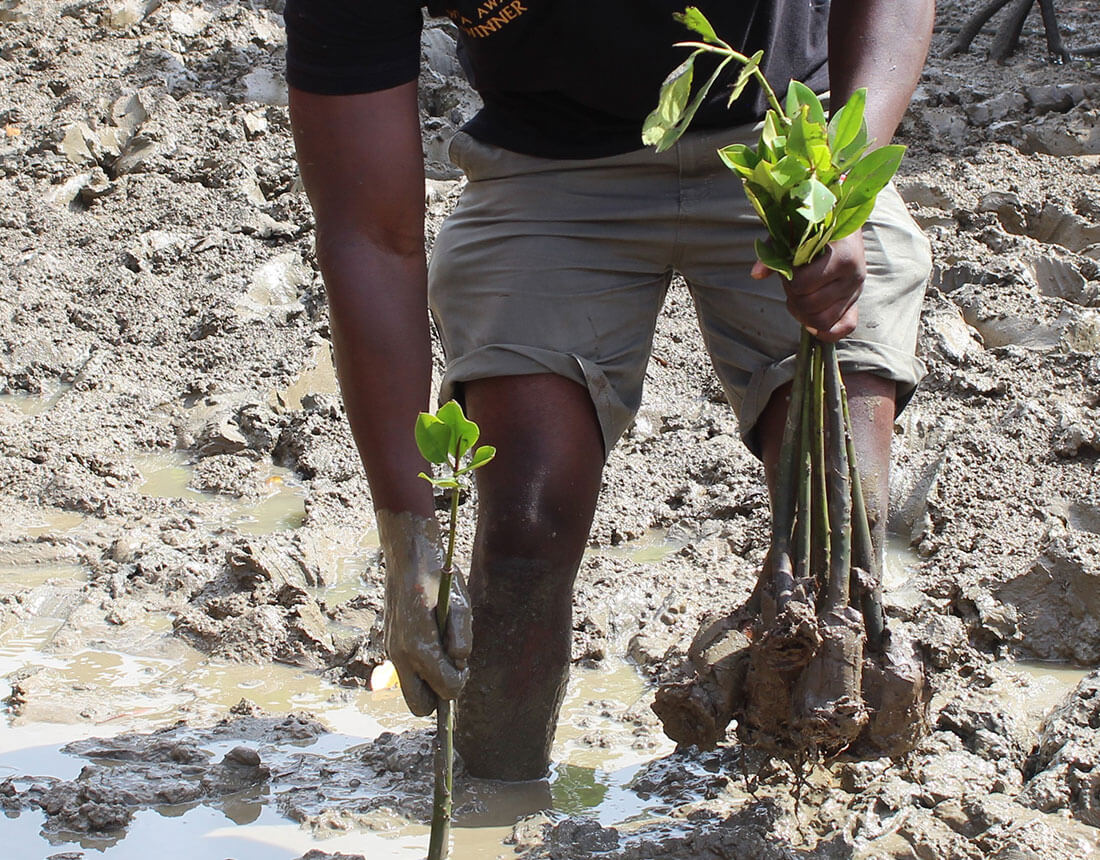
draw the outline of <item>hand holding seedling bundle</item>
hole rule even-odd
[[[449,401],[434,414],[420,413],[415,426],[415,439],[421,455],[431,463],[444,466],[444,474],[440,477],[434,477],[422,472],[419,476],[447,492],[450,500],[450,515],[446,549],[438,590],[436,620],[441,638],[448,636],[452,582],[458,580],[454,566],[454,551],[461,491],[471,472],[487,464],[495,455],[495,448],[487,446],[474,447],[480,435],[479,427],[464,416],[461,406],[456,401]],[[447,855],[452,801],[453,777],[453,708],[450,699],[440,699],[437,708],[437,731],[435,757],[435,790],[428,860],[439,860]],[[464,462],[468,453],[470,461]]]
[[[818,96],[798,81],[791,81],[783,106],[759,68],[763,51],[747,58],[717,37],[706,18],[693,6],[676,18],[701,36],[702,41],[677,43],[696,50],[663,82],[657,107],[643,123],[643,141],[663,152],[683,135],[706,95],[726,65],[735,59],[743,65],[729,96],[731,105],[755,79],[771,104],[756,148],[736,143],[718,151],[723,162],[741,177],[745,191],[770,235],[769,242],[757,241],[755,250],[763,264],[789,279],[794,277],[794,268],[810,262],[832,242],[847,237],[863,226],[872,211],[878,193],[886,186],[898,168],[905,147],[893,145],[867,151],[870,146],[863,117],[867,91],[861,88],[828,121]],[[689,103],[695,60],[705,53],[722,57],[716,69]]]
[[[834,756],[844,752],[881,756],[904,752],[921,736],[926,720],[922,665],[911,644],[885,630],[879,585],[881,577],[856,465],[848,406],[834,344],[820,342],[803,327],[772,501],[772,547],[752,599],[735,614],[700,631],[690,652],[699,677],[692,683],[662,688],[654,706],[671,738],[684,743],[713,746],[735,716],[742,742],[799,762],[808,756]],[[860,230],[899,164],[904,147],[886,146],[871,151],[863,115],[867,91],[859,89],[828,121],[819,98],[804,85],[792,80],[782,106],[759,68],[762,52],[746,57],[719,39],[703,15],[694,6],[676,17],[702,39],[679,44],[695,50],[663,83],[658,106],[644,122],[643,141],[666,150],[683,134],[710,87],[730,60],[743,63],[730,95],[730,104],[756,79],[770,103],[756,147],[736,143],[718,151],[721,160],[738,175],[770,238],[755,242],[759,261],[789,280],[833,243]],[[692,98],[690,94],[695,60],[705,53],[721,56],[718,68]]]

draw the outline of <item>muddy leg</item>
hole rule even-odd
[[[875,547],[881,558],[885,541],[886,509],[889,499],[890,446],[895,412],[895,383],[868,373],[844,373],[844,380],[847,390],[857,456]],[[790,387],[785,385],[772,396],[758,424],[757,432],[768,477],[769,488],[774,488],[777,474],[777,464]]]
[[[555,726],[568,675],[572,628],[572,585],[585,545],[599,488],[604,458],[602,436],[587,390],[559,376],[544,374],[479,380],[465,385],[468,414],[481,426],[483,442],[498,447],[495,461],[478,472],[479,517],[469,581],[473,612],[473,644],[469,679],[458,701],[455,744],[469,772],[476,777],[509,780],[537,779],[546,776]]]

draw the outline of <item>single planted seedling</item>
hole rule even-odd
[[[843,753],[868,756],[895,755],[912,748],[926,727],[927,701],[922,662],[911,644],[890,636],[883,621],[879,556],[874,548],[855,455],[850,416],[835,345],[819,341],[803,327],[779,458],[773,502],[771,548],[751,600],[728,618],[702,629],[690,649],[698,680],[660,689],[654,706],[673,740],[706,748],[716,744],[734,717],[742,742],[795,761]],[[677,44],[694,51],[662,84],[657,107],[643,123],[643,141],[661,151],[671,147],[682,135],[723,69],[734,60],[743,65],[730,90],[730,105],[755,79],[770,104],[756,146],[735,143],[717,151],[724,164],[737,174],[769,237],[754,246],[760,262],[788,279],[833,243],[861,229],[900,163],[904,146],[871,147],[864,118],[867,90],[858,90],[828,119],[820,99],[807,86],[792,80],[782,105],[760,69],[763,51],[747,57],[720,39],[697,7],[674,16],[701,39]],[[695,94],[691,93],[695,61],[705,53],[720,57],[717,68]]]
[[[436,618],[441,637],[445,637],[454,569],[454,553],[461,493],[472,472],[492,460],[496,452],[493,446],[484,445],[475,448],[480,432],[478,425],[466,418],[460,405],[455,401],[448,401],[434,414],[421,412],[415,424],[415,440],[420,453],[429,462],[443,467],[438,478],[423,472],[418,475],[449,494],[450,512],[446,551],[439,586]],[[448,852],[453,786],[453,736],[454,714],[452,701],[440,699],[437,708],[437,729],[435,751],[435,786],[428,860],[442,860]]]

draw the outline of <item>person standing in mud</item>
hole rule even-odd
[[[665,76],[685,55],[672,44],[689,36],[671,16],[685,4],[666,0],[446,0],[428,4],[430,14],[447,15],[458,29],[462,63],[486,106],[451,142],[451,158],[469,177],[459,205],[437,237],[429,268],[424,254],[424,179],[416,85],[423,4],[413,1],[287,0],[289,108],[301,173],[316,216],[317,255],[326,283],[338,371],[347,411],[370,484],[386,566],[386,643],[411,711],[427,716],[440,696],[458,697],[456,746],[473,776],[521,781],[544,777],[570,659],[572,586],[587,540],[606,456],[637,410],[658,312],[674,271],[683,274],[696,304],[704,342],[740,423],[742,437],[773,476],[801,323],[839,346],[867,489],[881,543],[893,421],[924,371],[914,354],[920,306],[930,265],[929,249],[892,186],[883,193],[866,229],[837,243],[783,284],[754,261],[753,240],[763,233],[735,178],[720,164],[715,148],[750,136],[766,107],[752,86],[727,110],[722,86],[716,86],[687,135],[667,154],[641,148],[640,129]],[[726,41],[748,54],[763,48],[767,79],[781,92],[793,77],[843,103],[856,88],[868,87],[868,132],[880,145],[889,142],[915,88],[930,40],[935,0],[700,0],[697,4]],[[447,636],[438,635],[433,611],[440,566],[439,530],[411,428],[428,403],[431,373],[429,305],[447,358],[440,400],[459,398],[499,455],[478,473],[479,515],[468,594],[457,585]]]

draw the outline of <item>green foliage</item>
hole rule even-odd
[[[794,268],[809,262],[831,242],[844,238],[862,227],[873,209],[875,199],[896,172],[905,148],[896,144],[871,150],[865,122],[866,89],[859,89],[829,119],[818,96],[804,84],[792,80],[781,104],[759,67],[763,51],[747,57],[723,42],[697,7],[689,7],[675,18],[701,37],[702,41],[678,43],[696,49],[663,83],[656,108],[643,123],[643,142],[663,151],[671,147],[685,131],[722,69],[733,59],[743,64],[729,97],[730,105],[754,79],[770,102],[756,147],[736,144],[718,150],[722,162],[742,179],[744,190],[769,233],[769,243],[757,242],[757,256],[764,265],[790,279]],[[692,96],[693,68],[698,56],[709,53],[721,58],[715,73]]]
[[[486,445],[473,449],[481,433],[477,424],[466,418],[460,405],[452,400],[443,405],[436,414],[420,413],[415,424],[414,436],[419,452],[430,463],[449,466],[451,474],[437,479],[423,472],[418,475],[439,488],[455,490],[460,488],[459,477],[487,464],[496,455],[495,447]],[[463,457],[472,450],[472,454],[468,463],[462,466]]]
[[[706,17],[695,7],[687,7],[683,13],[673,13],[674,19],[701,36],[705,42],[718,45],[726,44],[720,40]]]

